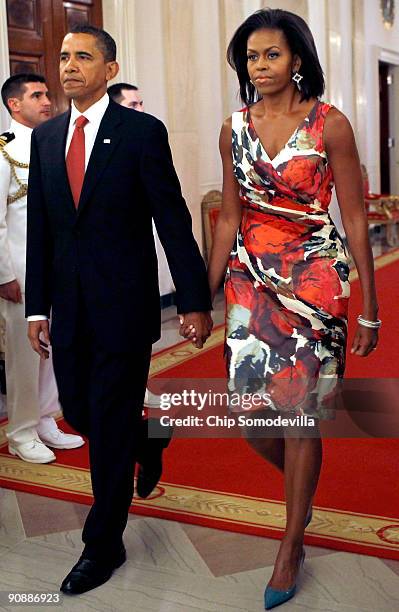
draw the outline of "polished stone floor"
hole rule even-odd
[[[28,606],[32,610],[61,609],[69,611],[140,612],[148,611],[161,612],[257,612],[263,610],[263,590],[271,574],[278,545],[276,540],[233,533],[159,519],[130,516],[125,536],[128,559],[107,584],[87,594],[72,598],[64,598],[59,606]],[[0,489],[0,610],[23,609],[7,605],[6,592],[58,592],[60,582],[79,556],[81,549],[80,533],[89,507],[85,505]],[[281,609],[287,612],[311,611],[334,612],[393,612],[399,610],[399,562],[384,560],[372,557],[307,546],[307,555],[297,595]],[[163,311],[163,334],[155,350],[178,343],[176,311],[172,307]],[[223,295],[216,300],[215,324],[223,321]],[[385,250],[376,240],[374,248],[375,256]]]

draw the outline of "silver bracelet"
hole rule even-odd
[[[375,329],[379,329],[382,324],[382,322],[379,318],[375,321],[371,321],[366,319],[361,315],[360,314],[357,318],[358,323],[363,326],[369,328]]]

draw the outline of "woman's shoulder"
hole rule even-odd
[[[348,118],[344,113],[331,103],[327,102],[321,101],[322,110],[325,117],[325,125],[327,129],[331,129],[344,130],[352,127]]]
[[[329,123],[336,123],[338,124],[348,122],[348,119],[344,113],[336,107],[333,103],[323,100],[319,100],[319,108],[323,115],[327,118]]]
[[[232,127],[232,123],[233,115],[231,115],[224,120],[221,127],[221,133],[227,132],[227,131],[231,132]]]
[[[324,142],[326,147],[340,143],[348,143],[352,141],[353,137],[353,130],[350,122],[347,116],[343,112],[333,105],[328,103],[324,103],[326,108],[324,126]]]

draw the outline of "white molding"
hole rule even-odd
[[[1,86],[10,75],[9,59],[8,36],[7,19],[6,4],[6,0],[0,0],[0,80]],[[9,126],[11,118],[9,114],[1,102],[0,117],[0,133],[6,130]]]
[[[326,0],[308,0],[308,8],[307,6],[308,18],[307,22],[314,38],[321,66],[327,78],[328,68],[328,62],[327,35],[328,31],[327,24],[327,13]]]
[[[136,49],[135,63],[136,73],[136,84],[140,89],[144,101],[145,111],[157,117],[169,126],[168,115],[167,83],[166,78],[165,27],[163,16],[163,0],[135,0],[135,31],[130,31],[130,37],[134,38]],[[156,79],[154,79],[154,68],[156,68]]]
[[[387,63],[395,65],[399,65],[399,51],[397,52],[390,50],[385,49],[381,47],[376,46],[377,54],[378,59]]]

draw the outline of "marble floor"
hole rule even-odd
[[[263,610],[263,590],[271,574],[279,543],[275,540],[152,518],[136,517],[130,514],[125,536],[128,560],[113,576],[109,582],[89,593],[78,597],[64,597],[59,605],[24,606],[34,610],[59,609],[70,611],[139,612],[149,611],[158,612],[257,612]],[[0,610],[13,610],[21,607],[8,605],[7,594],[14,592],[57,593],[62,579],[76,561],[81,551],[81,529],[88,511],[88,506],[8,490],[0,488]],[[284,605],[284,611],[361,612],[393,612],[399,610],[399,562],[336,551],[318,547],[306,546],[306,559],[297,594],[293,600]],[[162,339],[154,346],[155,350],[179,342],[175,309],[171,307],[163,311]],[[215,323],[223,322],[223,296],[219,294],[215,306]],[[382,254],[384,249],[376,240],[374,250],[376,255]]]

